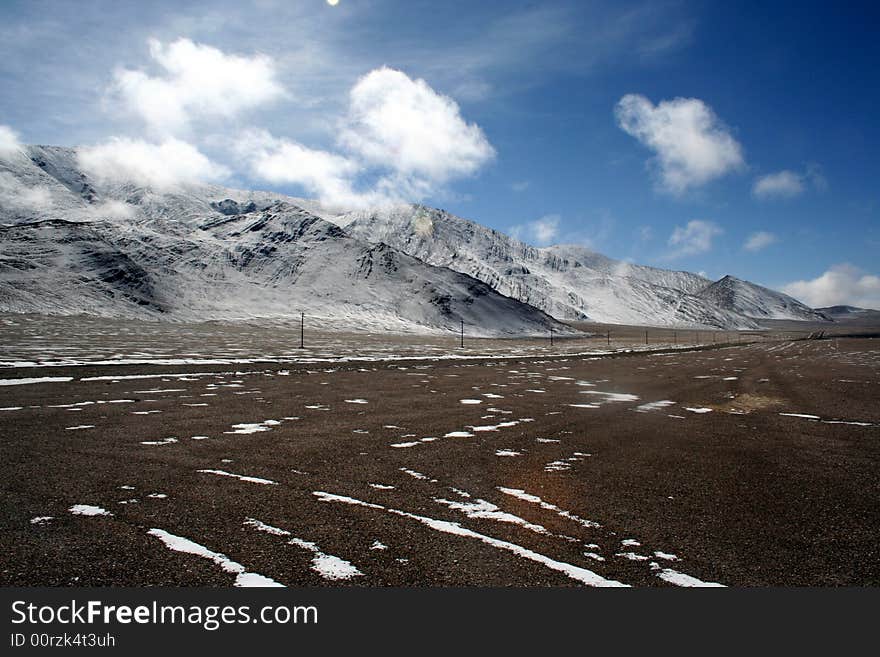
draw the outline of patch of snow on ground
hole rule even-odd
[[[599,523],[589,520],[580,517],[551,503],[547,502],[538,496],[527,493],[525,490],[512,488],[498,487],[499,491],[523,501],[537,505],[546,510],[551,511],[562,517],[577,523],[588,528],[597,528],[601,526]]]
[[[531,523],[518,516],[502,511],[495,505],[483,499],[477,499],[471,502],[460,502],[452,501],[441,498],[434,498],[435,502],[445,505],[451,509],[464,513],[468,518],[489,520],[513,524],[520,526],[540,534],[547,534],[548,532],[543,526]]]
[[[76,515],[93,516],[112,516],[112,513],[100,507],[91,505],[77,504],[69,507],[69,512]]]
[[[168,548],[173,551],[195,555],[209,560],[213,562],[226,572],[236,575],[235,587],[282,587],[283,585],[267,577],[253,573],[248,573],[243,565],[230,559],[225,555],[211,550],[186,538],[175,535],[161,529],[153,528],[146,533],[159,539]]]
[[[201,469],[196,472],[210,474],[234,478],[244,482],[266,485],[277,485],[278,482],[262,478],[240,475],[222,470],[208,469]]]
[[[73,377],[37,377],[33,378],[24,378],[4,379],[0,379],[0,386],[23,385],[56,382],[68,382],[73,380]]]
[[[356,576],[360,576],[364,574],[347,561],[335,556],[323,553],[315,543],[295,537],[289,531],[269,525],[253,518],[247,518],[244,522],[244,526],[249,526],[263,532],[278,536],[291,537],[287,543],[306,550],[313,554],[312,569],[326,579],[331,580],[346,580]]]
[[[641,413],[648,412],[671,406],[676,404],[676,402],[668,400],[661,400],[659,401],[651,402],[647,403],[637,406],[634,410]]]
[[[476,532],[451,522],[443,521],[369,503],[353,498],[320,491],[312,492],[322,502],[337,502],[381,510],[391,514],[412,519],[436,531],[457,536],[476,539],[493,547],[511,552],[522,558],[536,562],[589,586],[606,587],[622,587],[626,585],[616,581],[607,579],[585,568],[558,561],[519,545]]]

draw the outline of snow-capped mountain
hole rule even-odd
[[[472,334],[544,334],[551,327],[562,333],[566,328],[534,307],[502,295],[481,281],[446,268],[434,267],[389,246],[363,241],[301,207],[310,203],[262,193],[238,192],[215,186],[193,185],[162,191],[134,185],[96,180],[79,170],[75,151],[59,148],[31,147],[0,165],[0,224],[0,310],[128,317],[157,317],[180,320],[299,317],[300,311],[340,328],[434,331],[456,330],[463,320]]]
[[[567,329],[552,318],[610,323],[754,329],[757,318],[822,319],[821,315],[785,295],[730,277],[714,282],[695,274],[628,264],[571,244],[538,248],[447,212],[418,205],[404,205],[347,213],[309,200],[200,184],[159,187],[133,183],[129,178],[93,174],[73,148],[31,146],[0,159],[0,310],[186,320],[299,317],[300,311],[340,328],[379,329],[406,331],[449,331],[464,321],[472,332],[487,334],[544,334],[551,326],[560,333]]]
[[[697,295],[715,305],[753,318],[801,320],[808,321],[828,321],[829,317],[820,312],[810,308],[793,298],[762,286],[727,275],[698,292]]]
[[[750,314],[700,295],[711,284],[710,280],[688,272],[664,270],[617,261],[579,246],[569,245],[536,248],[496,231],[445,212],[416,205],[353,213],[339,218],[350,234],[378,242],[383,242],[432,264],[450,268],[482,280],[500,292],[535,306],[558,318],[568,320],[589,320],[606,323],[695,326],[712,326],[720,328],[753,328],[758,325]],[[761,312],[753,317],[768,316]]]

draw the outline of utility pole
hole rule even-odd
[[[610,346],[610,336],[611,334],[610,329],[607,333],[607,345]]]
[[[648,342],[648,332],[646,329],[645,334],[645,343],[647,346]]]
[[[300,348],[304,348],[304,314],[305,313],[301,312],[301,339]]]
[[[464,323],[462,319],[461,321],[460,336],[460,344],[461,348],[464,348]]]
[[[550,346],[553,346],[553,328],[551,325],[550,330]]]

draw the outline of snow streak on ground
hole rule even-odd
[[[312,569],[325,579],[333,581],[340,580],[347,580],[353,577],[363,575],[363,573],[347,561],[338,557],[323,553],[315,543],[292,536],[291,532],[264,523],[251,517],[244,521],[245,525],[260,531],[274,535],[288,537],[288,544],[307,550],[313,554]]]
[[[438,532],[475,539],[493,547],[511,552],[522,558],[536,562],[589,586],[606,587],[618,587],[626,585],[616,581],[607,579],[587,569],[567,563],[561,562],[513,543],[494,538],[463,527],[457,523],[439,520],[366,502],[353,498],[315,490],[314,494],[320,501],[342,503],[385,511],[390,514],[414,520]]]
[[[195,542],[183,537],[172,534],[162,529],[154,528],[148,530],[148,534],[157,538],[171,550],[182,553],[195,555],[212,561],[224,571],[236,575],[235,587],[282,587],[283,585],[265,576],[248,572],[243,565],[232,560],[222,553],[215,552]]]

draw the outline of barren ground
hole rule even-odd
[[[73,377],[69,380],[0,386],[0,486],[0,585],[232,585],[244,570],[287,585],[432,586],[470,585],[565,586],[613,582],[644,586],[713,582],[729,585],[880,585],[880,341],[857,338],[791,342],[763,338],[764,342],[698,351],[586,358],[569,355],[425,361],[17,367],[0,370],[0,378]],[[171,551],[154,529],[194,542],[215,554]],[[69,511],[75,504],[100,508],[113,515],[79,515]],[[22,341],[2,349],[4,359],[21,359]],[[97,341],[92,360],[103,360],[106,342]]]

